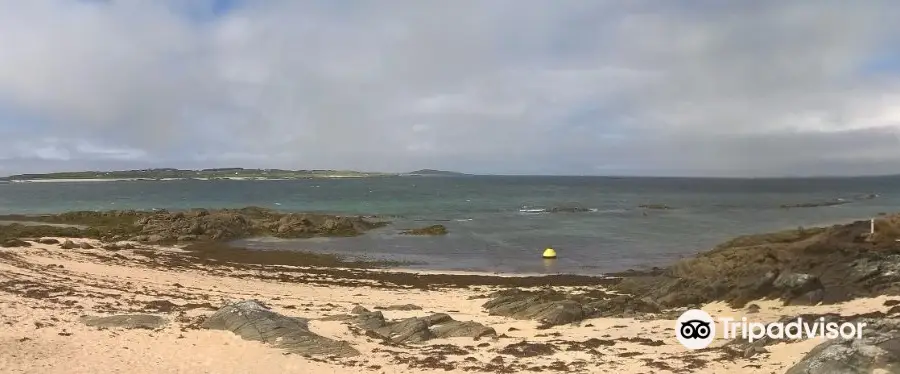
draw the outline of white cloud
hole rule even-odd
[[[745,175],[900,171],[881,166],[900,161],[896,132],[900,124],[900,55],[893,71],[867,72],[862,67],[900,43],[897,8],[887,1],[848,2],[754,1],[696,7],[670,2],[625,2],[483,1],[479,2],[363,1],[337,6],[332,1],[253,1],[217,19],[199,21],[172,10],[186,6],[178,1],[46,1],[0,1],[0,112],[36,120],[0,123],[0,130],[13,125],[20,140],[34,145],[8,157],[62,160],[81,161],[104,158],[176,166],[197,161],[271,167],[403,170],[431,167],[481,172],[586,173],[614,169],[635,172]],[[46,137],[63,138],[80,145],[58,152],[39,144]]]

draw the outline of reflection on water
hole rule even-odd
[[[557,266],[557,260],[555,259],[543,259],[543,263],[544,271],[545,274],[558,274],[559,270]]]

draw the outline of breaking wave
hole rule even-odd
[[[574,206],[561,206],[557,207],[543,208],[527,206],[523,206],[517,211],[524,214],[558,213],[589,213],[602,212],[596,208],[590,208]],[[610,210],[605,212],[611,212]]]

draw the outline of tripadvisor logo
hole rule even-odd
[[[704,311],[695,309],[685,311],[677,320],[676,323],[676,337],[682,345],[690,349],[700,349],[705,348],[710,345],[715,337],[716,326],[712,317]]]
[[[845,339],[861,338],[865,323],[846,323],[826,322],[824,317],[811,320],[805,320],[801,317],[788,323],[778,322],[769,323],[749,322],[745,316],[739,320],[724,317],[718,319],[721,328],[723,339],[732,339],[739,336],[751,343],[764,337],[768,337],[772,339],[790,339],[794,340],[818,338],[835,339],[839,337]],[[702,349],[708,347],[716,337],[717,325],[712,316],[702,310],[692,309],[685,312],[677,319],[675,329],[676,337],[681,344],[690,349]]]

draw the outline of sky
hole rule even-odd
[[[900,3],[891,0],[841,1],[587,0],[583,1],[527,0],[431,1],[413,0],[0,0],[0,175],[71,170],[103,170],[157,167],[227,167],[355,170],[401,172],[424,168],[499,174],[711,176],[787,176],[885,174],[900,173],[900,22]]]

